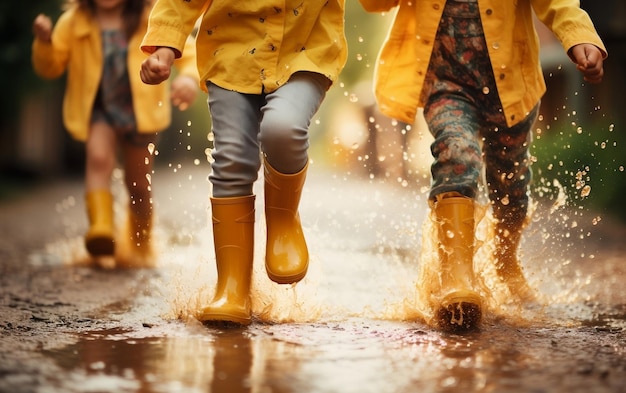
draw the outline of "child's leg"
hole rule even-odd
[[[439,291],[435,291],[431,300],[434,311],[435,324],[441,329],[451,331],[461,331],[474,329],[479,325],[482,317],[482,300],[476,288],[473,263],[475,230],[474,213],[474,198],[477,192],[477,184],[482,163],[481,154],[478,140],[479,126],[477,110],[472,101],[460,93],[459,87],[452,82],[436,82],[433,87],[438,92],[431,95],[424,112],[425,118],[435,139],[431,146],[434,162],[431,168],[432,173],[431,204],[437,230],[439,262],[438,271],[441,276],[441,286]]]
[[[115,132],[109,125],[103,122],[95,122],[91,126],[88,138],[86,142],[86,165],[85,172],[86,194],[86,204],[89,221],[89,228],[85,238],[85,244],[89,253],[94,256],[105,255],[113,255],[114,251],[113,216],[113,197],[110,191],[111,176],[116,162],[116,148],[117,140]]]
[[[432,95],[424,110],[424,116],[430,130],[435,139],[431,145],[431,150],[434,160],[431,166],[432,182],[429,196],[432,201],[439,194],[450,192],[456,192],[467,197],[472,198],[476,197],[478,181],[482,165],[482,159],[479,138],[480,125],[477,108],[473,105],[472,101],[459,92],[460,87],[450,82],[436,82],[437,93]]]
[[[156,140],[156,134],[141,135],[132,133],[120,136],[123,140],[122,147],[124,162],[125,185],[127,190],[129,199],[127,225],[127,233],[131,244],[136,251],[140,251],[145,256],[151,255],[151,237],[153,218],[153,207],[151,183],[151,177],[153,170],[154,157],[149,150],[148,146]]]
[[[258,179],[258,172],[261,166],[258,139],[261,116],[260,108],[263,102],[263,96],[257,95],[244,94],[224,89],[209,83],[208,87],[209,93],[208,103],[212,121],[212,129],[214,136],[214,143],[212,172],[209,178],[213,186],[212,195],[217,198],[245,196],[252,195],[253,189],[253,183]]]
[[[293,174],[302,170],[308,162],[308,132],[311,120],[320,107],[330,83],[326,77],[320,74],[307,72],[300,72],[293,75],[287,83],[274,92],[267,95],[265,104],[262,108],[262,118],[259,138],[261,145],[261,149],[267,161],[276,171],[286,174]]]
[[[266,96],[266,103],[262,109],[263,117],[261,125],[260,140],[264,156],[265,210],[267,229],[267,243],[265,263],[268,276],[274,281],[281,284],[291,284],[304,278],[308,269],[309,255],[300,220],[298,209],[305,180],[308,163],[308,129],[312,118],[317,111],[329,86],[329,80],[321,74],[300,72],[292,76],[288,83]]]
[[[86,145],[86,192],[100,190],[110,190],[111,178],[116,163],[117,141],[117,137],[114,129],[106,123],[102,122],[92,123]]]
[[[197,318],[204,322],[225,321],[245,325],[251,323],[250,294],[254,249],[255,199],[253,193],[253,183],[257,178],[260,165],[260,156],[257,138],[261,119],[260,108],[264,98],[259,95],[246,95],[224,89],[209,83],[209,108],[211,113],[214,141],[212,172],[209,178],[213,186],[213,195],[211,202],[214,247],[216,259],[217,281],[215,292],[211,302],[201,308],[198,312]]]
[[[528,186],[531,180],[530,159],[528,150],[531,140],[531,129],[537,115],[536,107],[527,118],[511,128],[499,128],[497,132],[492,132],[486,135],[483,150],[485,155],[486,169],[486,180],[496,222],[494,235],[495,245],[494,257],[496,262],[496,269],[501,278],[506,282],[513,295],[529,300],[533,298],[532,292],[528,286],[523,274],[517,255],[518,249],[526,219],[529,201],[528,192]]]

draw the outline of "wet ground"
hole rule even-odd
[[[609,217],[549,200],[540,202],[525,235],[522,256],[531,283],[541,296],[538,304],[521,304],[501,289],[494,288],[482,330],[466,335],[442,334],[428,325],[428,310],[421,305],[417,283],[418,265],[424,260],[426,204],[422,191],[354,178],[339,171],[328,171],[313,163],[300,210],[311,251],[311,269],[306,279],[295,287],[272,284],[262,270],[263,241],[262,196],[257,197],[257,241],[253,292],[256,321],[247,328],[219,328],[202,326],[193,319],[193,311],[210,297],[215,277],[210,229],[207,225],[208,182],[206,169],[192,166],[159,169],[153,178],[157,216],[158,264],[155,269],[119,270],[96,268],[86,263],[81,237],[86,227],[81,179],[59,181],[32,189],[0,205],[0,392],[562,392],[626,392],[626,294],[623,283],[626,276],[626,226],[612,222]],[[490,287],[488,267],[484,282]]]

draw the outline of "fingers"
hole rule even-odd
[[[572,48],[572,56],[577,65],[577,69],[582,73],[585,81],[594,84],[600,83],[602,81],[604,73],[603,66],[603,59],[601,51],[594,45],[588,44],[581,44]]]
[[[158,84],[168,79],[170,74],[170,68],[167,66],[161,63],[157,56],[153,54],[143,61],[141,66],[140,75],[142,81],[147,84]]]
[[[48,42],[51,41],[52,23],[50,18],[43,14],[39,14],[35,19],[33,23],[33,32],[36,38],[40,40]]]
[[[172,82],[171,89],[171,98],[172,104],[182,111],[186,110],[193,102],[197,96],[198,88],[196,81],[194,79],[187,76],[181,75]]]
[[[168,79],[171,73],[171,67],[173,63],[174,55],[173,51],[168,48],[159,48],[152,54],[142,62],[140,73],[141,80],[147,84],[158,84]]]

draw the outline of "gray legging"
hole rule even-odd
[[[312,118],[319,108],[330,85],[330,81],[324,75],[308,72],[298,72],[293,75],[287,83],[273,92],[265,94],[246,94],[224,89],[207,81],[209,110],[211,115],[214,138],[214,145],[212,171],[209,178],[213,186],[213,197],[219,198],[251,195],[261,164],[260,150],[270,165],[279,172],[287,174],[297,173],[304,168],[308,159],[308,129]]]

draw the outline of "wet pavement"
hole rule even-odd
[[[0,392],[551,392],[626,392],[626,291],[622,288],[626,270],[626,226],[583,208],[563,206],[558,198],[541,201],[525,234],[521,255],[531,284],[541,294],[538,304],[521,304],[490,280],[488,261],[483,264],[485,286],[492,289],[482,330],[466,335],[443,334],[428,326],[429,310],[422,305],[418,283],[419,265],[427,260],[429,237],[425,194],[419,189],[370,181],[313,163],[302,201],[301,214],[311,253],[311,268],[304,281],[294,286],[276,286],[263,272],[264,229],[261,190],[257,190],[257,240],[253,289],[255,322],[247,328],[206,327],[194,321],[193,312],[211,296],[215,278],[211,234],[208,224],[208,187],[206,166],[160,167],[153,177],[157,220],[158,265],[155,269],[113,270],[89,266],[80,238],[86,227],[81,180],[62,180],[37,187],[0,206]],[[483,232],[482,239],[487,250],[490,239]]]

